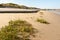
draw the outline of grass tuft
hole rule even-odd
[[[42,15],[45,13],[41,12],[39,13]]]
[[[25,21],[19,20],[14,20],[16,21],[11,20],[11,22],[10,20],[8,25],[3,27],[2,29],[1,27],[0,34],[0,40],[31,40],[30,37],[31,36],[35,37],[33,36],[36,36],[34,34],[38,31],[34,28],[33,28],[31,24]]]
[[[43,19],[37,19],[37,23],[38,22],[46,24],[50,24],[50,23]]]

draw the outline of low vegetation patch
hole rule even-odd
[[[36,29],[32,27],[32,25],[25,21],[18,20],[12,21],[13,20],[9,21],[9,24],[4,26],[4,27],[1,28],[0,33],[0,40],[31,40],[30,37],[31,36],[35,37],[35,33],[38,31]]]
[[[46,24],[50,24],[50,23],[43,19],[37,19],[37,23],[38,22]]]
[[[42,15],[45,13],[41,12],[39,13]]]

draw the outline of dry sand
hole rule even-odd
[[[40,14],[40,10],[38,13],[22,13],[18,14],[20,13],[14,13],[16,14],[13,13],[9,14],[11,13],[7,14],[9,13],[3,13],[5,14],[0,13],[0,28],[5,25],[7,25],[10,20],[17,20],[18,19],[25,20],[32,24],[34,28],[35,27],[39,32],[37,34],[36,38],[33,38],[33,40],[60,40],[60,15],[50,12],[46,11],[43,11],[43,15]],[[36,21],[37,18],[43,18],[49,22],[51,24],[43,24]]]

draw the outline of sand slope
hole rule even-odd
[[[44,14],[42,15],[40,14],[40,10],[38,13],[22,13],[18,14],[20,13],[15,14],[13,13],[9,14],[5,13],[6,14],[0,14],[0,28],[5,25],[7,25],[10,20],[17,20],[18,19],[25,20],[32,24],[34,28],[35,27],[39,32],[37,34],[36,38],[31,39],[34,40],[60,40],[60,15],[58,15],[54,13],[46,11],[43,11]],[[43,24],[36,21],[37,18],[42,18],[48,21],[50,24]]]

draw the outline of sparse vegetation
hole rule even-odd
[[[0,3],[0,8],[15,8],[26,9],[38,9],[40,8],[33,7],[29,7],[22,5],[20,5],[12,3],[8,3],[4,4],[5,3],[1,4]]]
[[[46,24],[50,24],[50,23],[43,19],[37,19],[37,23],[38,22]]]
[[[32,27],[32,25],[25,21],[18,20],[12,21],[12,20],[8,22],[10,23],[6,26],[2,28],[1,27],[0,34],[0,40],[30,40],[30,36],[31,36],[35,37],[35,33],[38,31],[36,29]]]
[[[42,15],[45,13],[41,12],[39,13]]]

